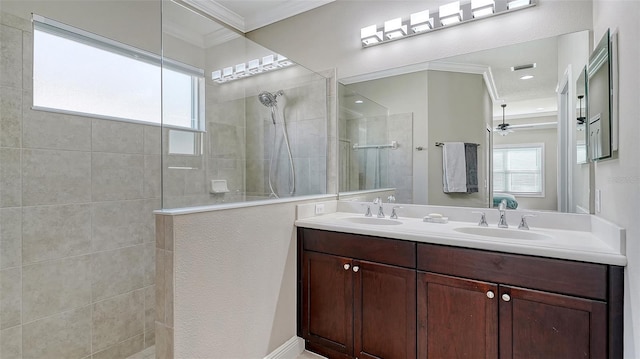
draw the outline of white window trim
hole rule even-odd
[[[33,31],[38,30],[79,42],[141,61],[158,66],[161,70],[165,68],[198,78],[197,84],[193,84],[197,92],[197,99],[192,99],[192,106],[197,107],[198,119],[197,127],[186,127],[164,124],[161,118],[159,123],[105,115],[40,106],[31,104],[31,110],[41,111],[92,118],[168,128],[197,132],[206,132],[204,107],[205,97],[205,87],[204,70],[122,43],[36,14],[32,14]],[[32,36],[32,49],[35,44]]]
[[[520,197],[535,198],[542,198],[546,197],[545,190],[545,184],[546,180],[545,173],[545,143],[527,143],[525,144],[509,144],[493,145],[494,149],[506,149],[529,148],[541,148],[541,169],[540,173],[541,177],[541,192],[524,192],[496,191],[496,193],[505,193]],[[494,172],[493,169],[492,167],[492,172]]]

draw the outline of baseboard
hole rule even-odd
[[[305,347],[304,340],[296,336],[294,336],[282,345],[273,351],[268,355],[263,358],[265,359],[295,359],[303,352]]]

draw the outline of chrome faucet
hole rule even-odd
[[[500,203],[498,208],[499,212],[499,217],[498,228],[508,228],[508,224],[506,218],[506,210],[507,204],[506,200],[503,199]]]
[[[390,219],[398,219],[397,212],[397,211],[395,210],[403,208],[400,206],[396,206],[392,207],[392,212],[390,216]]]
[[[529,227],[526,220],[527,217],[535,217],[535,215],[529,214],[527,215],[522,215],[520,225],[519,223],[518,229],[523,230],[529,230]]]
[[[485,212],[475,211],[471,213],[480,214],[481,216],[481,218],[478,224],[478,226],[485,227],[489,226],[486,220]]]
[[[379,218],[384,218],[385,216],[383,209],[383,203],[381,198],[379,197],[377,197],[373,202],[373,204],[378,205],[378,209],[377,216]]]

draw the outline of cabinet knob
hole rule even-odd
[[[359,266],[354,266],[353,269],[354,272],[358,272],[359,270]]]
[[[487,291],[486,295],[489,299],[493,299],[495,296],[494,292],[492,291]]]
[[[511,298],[508,294],[503,294],[502,297],[503,301],[508,302],[512,299]]]
[[[343,266],[345,270],[349,270],[350,266],[350,264],[344,264],[344,266]]]

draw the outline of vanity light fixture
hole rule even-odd
[[[456,1],[439,7],[439,17],[440,21],[443,26],[448,26],[462,21],[462,12],[460,9],[460,2]]]
[[[500,0],[496,6],[496,0],[461,0],[439,6],[438,11],[425,10],[413,13],[406,17],[396,18],[386,21],[381,25],[375,24],[361,28],[360,36],[362,47],[368,47],[415,36],[473,21],[487,18],[535,6],[537,0]]]
[[[429,15],[430,15],[429,10],[425,10],[420,12],[411,14],[410,17],[410,26],[413,33],[419,33],[433,29],[434,21],[433,17],[430,18]]]
[[[477,18],[492,15],[495,9],[495,0],[471,0],[471,6],[473,18]]]
[[[247,62],[238,64],[220,69],[212,71],[211,75],[211,79],[215,82],[219,84],[240,79],[270,71],[276,70],[294,65],[294,63],[286,57],[279,54],[271,54],[258,59],[254,59]]]
[[[395,18],[384,23],[384,34],[387,39],[393,39],[401,37],[407,34],[407,25],[402,25],[402,18]]]
[[[513,1],[509,1],[507,5],[507,9],[510,10],[518,8],[527,6],[531,4],[531,0],[515,0]]]
[[[361,39],[363,46],[368,46],[383,41],[383,32],[378,30],[376,25],[371,25],[361,29]]]

